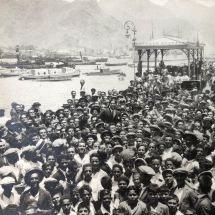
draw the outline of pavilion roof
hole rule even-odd
[[[135,48],[136,50],[141,49],[200,49],[204,47],[204,44],[198,42],[190,42],[184,39],[176,37],[170,36],[163,36],[163,37],[156,39],[152,39],[144,43],[136,43]]]

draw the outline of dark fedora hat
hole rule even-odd
[[[101,139],[103,140],[105,136],[109,136],[112,137],[113,136],[111,132],[108,130],[106,130],[102,132],[101,135]]]
[[[39,176],[40,183],[43,179],[44,175],[44,173],[41,169],[37,168],[33,168],[29,170],[28,170],[25,175],[24,178],[25,183],[28,185],[30,184],[30,178],[32,174],[37,173]]]

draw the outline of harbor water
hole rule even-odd
[[[83,79],[85,80],[85,84],[86,92],[90,93],[91,88],[94,88],[98,91],[106,91],[110,89],[123,90],[127,88],[129,84],[130,80],[134,79],[134,68],[126,66],[114,67],[110,69],[119,69],[127,75],[124,77],[119,77],[118,75],[102,76],[87,76],[82,73],[88,72],[92,71],[96,69],[96,65],[92,65],[90,66],[79,66],[78,68],[82,71],[81,76],[68,81],[50,82],[41,82],[33,80],[29,80],[21,81],[16,77],[0,78],[0,108],[5,109],[6,116],[8,116],[11,108],[11,103],[15,102],[23,104],[26,108],[30,108],[33,103],[37,101],[42,104],[41,108],[43,112],[44,110],[50,109],[54,111],[61,107],[71,96],[71,91],[76,90],[78,95],[80,90],[80,80]],[[143,63],[143,67],[146,67],[146,63]],[[150,64],[153,66],[153,63]]]

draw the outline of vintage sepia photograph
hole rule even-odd
[[[215,215],[215,0],[0,0],[0,215]]]

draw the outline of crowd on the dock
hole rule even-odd
[[[51,110],[41,111],[40,103],[36,102],[27,110],[23,104],[11,103],[10,119],[0,126],[0,214],[7,215],[33,214],[48,215],[215,215],[215,92],[208,90],[203,91],[195,85],[187,90],[181,87],[181,83],[190,79],[182,69],[174,74],[163,68],[160,72],[146,72],[143,77],[130,81],[128,88],[122,91],[110,90],[104,92],[91,88],[90,93],[85,90],[85,82],[81,79],[81,88],[71,92],[71,97],[56,111]],[[204,68],[207,74],[213,74],[214,70],[212,65]]]

